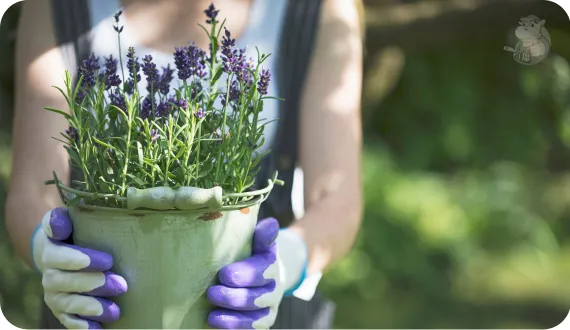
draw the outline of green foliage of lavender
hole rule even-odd
[[[211,40],[208,53],[193,44],[175,50],[173,57],[175,68],[168,66],[159,71],[150,54],[139,59],[133,47],[128,48],[126,65],[112,56],[104,59],[104,65],[100,65],[100,59],[93,54],[78,67],[78,83],[73,86],[71,75],[66,71],[65,91],[58,88],[65,97],[71,110],[70,115],[61,110],[45,108],[65,116],[70,125],[59,141],[63,142],[70,156],[70,164],[82,172],[85,180],[73,182],[75,187],[92,193],[125,196],[128,186],[143,189],[157,186],[210,188],[219,185],[227,192],[242,192],[252,186],[263,154],[256,151],[264,144],[263,132],[266,122],[259,117],[266,96],[270,77],[270,72],[260,66],[268,56],[258,53],[257,62],[245,57],[245,49],[237,49],[230,32],[216,18],[219,11],[211,5],[205,12],[207,25],[202,27]],[[119,25],[120,11],[115,16],[119,47],[121,53],[120,34],[124,27]],[[181,86],[172,86],[175,73],[182,82]],[[223,89],[217,87],[220,81],[226,82]],[[219,98],[222,106],[217,108],[215,100]],[[138,88],[146,84],[146,94]]]

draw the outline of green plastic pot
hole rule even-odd
[[[189,329],[204,328],[210,308],[205,298],[205,293],[208,287],[215,283],[217,273],[223,266],[251,255],[252,239],[260,203],[240,210],[217,212],[183,211],[177,210],[167,211],[114,209],[83,205],[70,207],[70,216],[73,222],[73,238],[76,245],[106,252],[113,256],[114,264],[112,271],[124,277],[128,285],[128,291],[123,295],[112,299],[121,307],[121,316],[119,320],[104,326],[114,329],[139,329],[143,328],[164,329]]]

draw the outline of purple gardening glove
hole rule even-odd
[[[44,300],[60,323],[67,328],[80,329],[102,329],[101,323],[113,322],[119,318],[120,312],[119,306],[103,297],[111,297],[121,295],[127,291],[127,284],[124,278],[109,271],[113,264],[113,258],[109,254],[60,242],[72,236],[72,224],[66,208],[56,208],[47,212],[32,237],[31,244],[32,259],[36,267],[42,274],[42,283],[44,291]]]
[[[221,269],[218,275],[220,284],[209,288],[207,294],[209,302],[218,307],[209,313],[208,322],[211,327],[231,329],[243,328],[267,329],[274,325],[279,305],[284,295],[290,295],[304,280],[307,262],[307,252],[305,244],[301,238],[288,230],[280,230],[278,222],[274,219],[270,218],[259,221],[256,227],[253,239],[253,252],[251,257],[228,265]]]

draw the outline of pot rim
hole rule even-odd
[[[166,213],[170,215],[187,214],[200,214],[212,212],[227,212],[245,209],[258,206],[266,199],[261,196],[257,196],[257,197],[247,202],[234,205],[228,205],[217,209],[205,208],[189,210],[172,209],[166,210],[142,209],[133,209],[99,206],[81,203],[70,205],[67,207],[76,209],[81,212],[105,212],[127,214],[131,215],[164,214]]]
[[[147,214],[152,212],[157,213],[171,212],[173,214],[195,212],[200,213],[218,211],[232,211],[247,208],[257,204],[260,204],[267,199],[275,184],[284,185],[282,180],[277,179],[278,173],[276,170],[273,176],[268,181],[267,186],[259,190],[240,193],[230,193],[222,195],[223,201],[228,202],[235,201],[235,204],[226,204],[221,207],[211,208],[203,208],[192,210],[187,210],[173,209],[167,210],[145,209],[134,209],[115,207],[96,206],[82,202],[84,198],[93,199],[113,199],[118,202],[127,202],[127,197],[110,194],[101,194],[85,192],[68,187],[61,182],[57,177],[55,171],[53,171],[54,179],[45,182],[46,185],[55,184],[61,200],[63,204],[69,207],[80,205],[82,209],[94,211],[95,210],[134,214],[138,211]]]

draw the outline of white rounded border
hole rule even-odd
[[[10,8],[14,4],[22,0],[0,0],[0,17],[4,18],[3,17],[8,8]],[[20,329],[8,322],[0,308],[0,329],[9,329],[13,330]],[[561,7],[565,11],[567,15],[569,15],[570,9],[570,0],[547,0],[555,3]],[[570,329],[570,310],[568,316],[558,325],[550,329],[563,330]],[[48,1],[44,0],[42,1]]]

